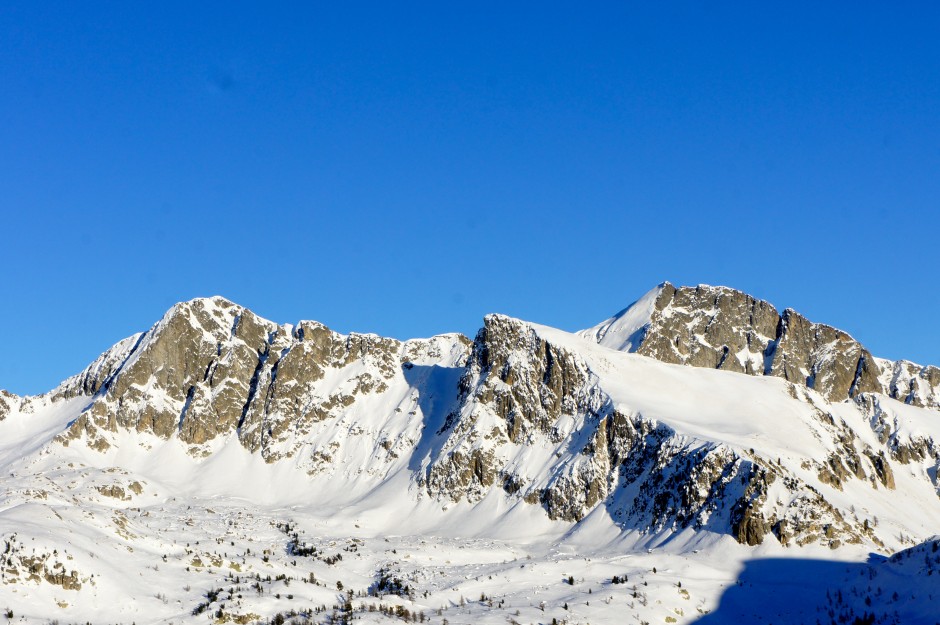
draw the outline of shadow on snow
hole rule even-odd
[[[868,562],[846,562],[793,558],[769,558],[752,560],[746,563],[734,584],[724,591],[715,610],[693,622],[697,625],[723,625],[731,623],[748,623],[825,625],[836,624],[860,625],[877,623],[913,625],[940,623],[940,580],[933,576],[904,574],[883,557],[872,553]]]

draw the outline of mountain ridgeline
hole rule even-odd
[[[605,346],[635,352],[664,362],[720,369],[755,375],[776,376],[817,391],[830,401],[841,401],[865,393],[879,393],[915,406],[940,408],[940,367],[917,365],[908,361],[891,361],[874,357],[865,347],[846,333],[830,326],[811,322],[794,310],[786,308],[781,315],[770,303],[729,288],[705,286],[677,288],[667,282],[652,291],[631,307],[581,334]]]
[[[724,287],[676,287],[665,283],[613,318],[575,335],[499,315],[489,315],[474,340],[455,334],[405,341],[360,334],[341,335],[314,321],[280,326],[220,297],[177,304],[150,330],[123,340],[46,396],[21,398],[0,393],[0,419],[27,416],[45,406],[67,403],[78,407],[49,445],[108,454],[135,436],[145,454],[154,441],[177,441],[196,459],[207,458],[232,443],[271,464],[286,464],[311,480],[327,479],[374,486],[407,476],[403,497],[436,498],[444,505],[473,504],[496,496],[514,505],[539,506],[550,519],[573,524],[601,514],[623,531],[657,534],[693,529],[728,535],[750,546],[772,539],[787,545],[864,543],[885,550],[924,539],[940,514],[937,473],[940,463],[940,369],[878,359],[845,333]],[[876,509],[899,510],[894,517],[879,519],[852,503],[870,500]],[[919,502],[914,513],[898,504],[913,497]]]

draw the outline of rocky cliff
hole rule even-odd
[[[550,518],[576,522],[601,507],[620,527],[648,532],[705,529],[731,534],[742,543],[759,544],[769,535],[785,545],[819,543],[835,548],[844,543],[881,542],[866,521],[834,506],[814,484],[840,490],[851,480],[860,489],[894,489],[893,473],[884,446],[873,446],[871,433],[861,436],[841,418],[829,411],[826,402],[791,389],[789,400],[811,405],[804,418],[832,452],[819,458],[775,458],[767,452],[689,436],[639,410],[630,410],[610,395],[590,363],[573,351],[570,343],[559,344],[530,324],[500,316],[489,316],[476,339],[470,361],[460,383],[460,401],[439,432],[444,438],[439,455],[429,467],[425,483],[429,493],[456,500],[478,500],[500,487],[510,499],[542,505]],[[937,461],[940,448],[922,439],[914,452],[921,460]]]
[[[270,464],[300,470],[307,480],[338,479],[375,488],[393,475],[407,476],[408,497],[474,505],[488,498],[542,509],[549,519],[574,524],[598,515],[623,530],[650,534],[694,529],[729,535],[751,546],[770,539],[785,545],[865,543],[880,549],[900,529],[915,537],[940,514],[937,476],[940,460],[937,408],[936,369],[878,360],[848,335],[728,288],[677,288],[665,284],[619,315],[577,336],[499,315],[488,315],[474,341],[457,334],[403,341],[366,334],[340,334],[317,322],[278,325],[220,297],[177,304],[153,328],[118,343],[83,371],[40,399],[0,394],[0,419],[18,418],[49,406],[78,406],[54,440],[64,448],[106,455],[135,436],[144,454],[158,441],[177,441],[194,459],[208,458],[230,442]],[[882,510],[913,493],[924,501],[921,515],[909,520],[896,513],[879,530],[874,512],[855,508],[855,502],[873,500]],[[119,494],[129,496],[130,476]]]
[[[734,289],[701,285],[694,287],[676,287],[666,282],[617,315],[579,334],[607,347],[642,354],[665,362],[733,371],[753,375],[775,376],[815,390],[831,401],[841,401],[868,392],[880,393],[912,405],[933,408],[940,408],[940,369],[934,366],[921,366],[905,361],[890,361],[876,358],[862,345],[846,333],[827,325],[811,322],[791,308],[780,312],[771,304]]]
[[[311,429],[318,423],[343,418],[352,406],[370,397],[381,397],[388,411],[395,411],[404,398],[390,392],[389,381],[394,377],[401,383],[403,363],[430,363],[450,367],[465,362],[471,341],[457,334],[404,342],[371,335],[335,333],[322,324],[304,321],[296,325],[278,325],[224,299],[210,297],[176,305],[151,329],[117,344],[77,376],[65,382],[54,394],[61,397],[90,396],[88,405],[60,438],[64,444],[83,437],[89,446],[104,451],[110,446],[111,434],[124,429],[164,438],[176,438],[189,445],[193,453],[206,453],[204,446],[217,438],[233,435],[250,451],[259,453],[270,462],[294,455],[308,440]],[[315,453],[307,459],[325,457]]]

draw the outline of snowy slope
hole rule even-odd
[[[656,303],[662,292],[664,285],[660,285],[648,292],[638,300],[612,317],[589,329],[581,331],[577,334],[611,349],[629,352],[636,352],[642,343],[645,334],[651,324]]]

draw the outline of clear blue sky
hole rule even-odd
[[[937,329],[940,205],[940,6],[936,3],[733,3],[710,1],[658,7],[658,3],[442,3],[248,3],[4,2],[0,7],[0,202],[3,217],[0,387],[22,394],[48,390],[122,337],[149,327],[176,301],[219,293],[279,323],[315,318],[341,331],[369,331],[402,338],[452,331],[474,334],[487,312],[500,312],[570,330],[594,325],[661,281],[731,285],[851,332],[878,355],[940,365],[940,333]]]

